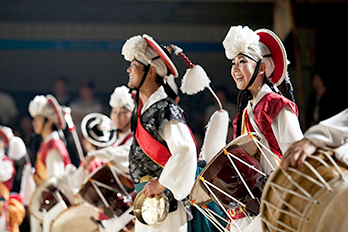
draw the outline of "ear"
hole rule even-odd
[[[154,77],[156,77],[157,73],[156,75],[156,71],[155,67],[151,66],[150,67],[150,68],[148,72],[147,76]]]
[[[266,69],[266,65],[263,63],[261,63],[260,66],[259,72],[260,74],[264,74]]]

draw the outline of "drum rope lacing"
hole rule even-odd
[[[307,161],[303,162],[307,168],[318,178],[318,180],[294,168],[289,167],[287,172],[281,168],[280,170],[284,175],[296,188],[302,192],[302,194],[293,190],[283,187],[278,184],[271,182],[269,183],[271,188],[278,199],[281,203],[293,211],[285,210],[281,208],[274,205],[270,202],[265,199],[262,199],[263,204],[265,205],[272,219],[278,224],[282,226],[288,230],[283,230],[282,228],[278,228],[270,223],[265,217],[261,217],[261,219],[267,227],[268,231],[275,231],[284,232],[289,230],[294,232],[298,230],[291,227],[275,217],[272,208],[280,212],[289,216],[294,217],[302,221],[311,219],[302,214],[305,212],[301,212],[291,205],[284,199],[290,194],[301,198],[310,202],[319,203],[318,200],[314,199],[314,195],[312,195],[298,184],[292,177],[288,172],[292,172],[310,181],[321,188],[326,188],[327,191],[333,191],[332,187],[329,184],[313,166]],[[324,160],[312,155],[307,158],[315,160],[319,162],[324,166],[328,168],[336,177],[339,176],[343,182],[344,181],[343,172],[339,166],[332,157],[332,156],[325,151],[321,150],[318,150],[319,153],[323,154],[334,167],[336,170],[330,167],[330,165]],[[282,193],[278,191],[282,191]]]
[[[214,201],[218,203],[221,208],[226,214],[235,227],[240,231],[242,231],[241,229],[232,218],[213,191],[212,192],[212,188],[218,191],[231,199],[243,207],[247,206],[242,202],[237,199],[211,183],[200,176],[198,177],[202,182],[211,195]],[[235,156],[234,154],[229,152],[224,148],[222,148],[223,152],[228,158],[234,169],[243,183],[244,186],[247,190],[250,196],[254,199],[255,198],[245,180],[236,166],[234,161],[231,159],[234,159],[240,162],[246,166],[266,177],[267,177],[267,174]],[[272,169],[273,171],[275,168],[271,163],[268,157],[264,152],[263,149],[271,154],[274,158],[280,162],[279,157],[271,151],[256,138],[249,132],[248,134],[250,139],[255,143],[257,147],[261,154]],[[202,211],[208,211],[208,209],[199,207],[196,203],[190,203],[197,208],[203,215],[207,217],[209,221],[215,221],[216,219],[215,217],[207,212]],[[243,209],[243,213],[246,217],[251,223],[252,220],[248,214]],[[217,223],[213,223],[218,229],[219,227],[215,225]],[[220,228],[222,226],[219,224]],[[225,229],[222,231],[226,231]]]

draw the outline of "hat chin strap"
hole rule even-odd
[[[134,90],[136,91],[135,100],[135,106],[132,113],[131,122],[131,129],[134,133],[135,132],[137,125],[137,119],[139,112],[138,113],[139,99],[139,90],[143,84],[145,80],[150,68],[150,64],[146,65],[145,66],[145,71],[140,83],[138,87],[132,88],[130,88],[130,92]],[[140,60],[139,62],[141,63]]]
[[[243,94],[248,101],[253,99],[252,93],[248,89],[254,82],[256,78],[260,68],[261,63],[261,59],[258,61],[253,74],[246,88],[245,89],[240,91],[238,95],[237,104],[238,108],[238,112],[237,131],[237,137],[241,135],[241,128],[243,111],[242,104],[242,96]]]

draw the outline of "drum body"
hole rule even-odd
[[[73,199],[73,194],[71,190],[68,186],[63,183],[62,179],[57,177],[53,176],[46,180],[39,186],[37,188],[33,194],[30,201],[29,208],[30,212],[35,218],[41,222],[43,222],[45,216],[49,220],[53,220],[59,213],[65,210],[72,205]]]
[[[264,231],[335,231],[346,231],[348,227],[348,220],[346,220],[348,200],[347,196],[348,192],[348,173],[343,165],[338,165],[328,152],[321,152],[307,158],[304,166],[298,169],[288,168],[287,172],[279,168],[275,170],[267,181],[262,194],[260,212]]]
[[[99,212],[95,209],[85,203],[86,204],[82,204],[71,206],[68,210],[64,211],[55,218],[51,225],[50,232],[63,232],[68,231],[72,232],[89,231],[94,232],[98,231],[98,225],[97,221],[99,220]]]
[[[85,200],[85,201],[101,210],[106,216],[110,218],[115,215],[119,217],[122,214],[130,208],[127,203],[128,197],[128,191],[132,189],[133,185],[131,181],[125,177],[121,175],[117,175],[111,164],[107,164],[100,167],[93,171],[87,179],[87,183],[84,183],[78,194],[78,196]]]
[[[208,181],[221,190],[237,199],[237,200],[246,204],[251,200],[251,197],[242,181],[231,162],[230,158],[221,150],[206,166],[200,174],[200,176],[204,178],[204,180]],[[243,135],[234,140],[225,147],[228,152],[246,163],[261,171],[261,166],[258,160],[255,158],[258,154],[258,150],[255,144],[249,136],[250,135]],[[240,206],[236,202],[215,188],[211,188],[212,194],[202,182],[197,179],[191,191],[190,200],[194,200],[197,205],[202,205],[210,202],[211,200],[219,200],[226,209],[232,209]],[[262,175],[234,158],[231,158],[248,186],[253,194],[255,198],[260,198],[262,190],[261,185],[261,177]],[[214,194],[219,199],[217,199],[212,195]]]

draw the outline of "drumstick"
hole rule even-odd
[[[72,119],[71,114],[71,108],[69,107],[63,107],[63,109],[64,117],[70,132],[72,133],[73,138],[78,154],[80,161],[83,161],[84,159],[84,157],[82,147],[77,133],[76,128]]]

